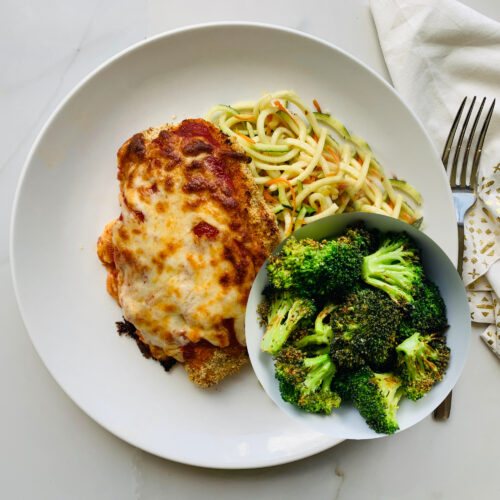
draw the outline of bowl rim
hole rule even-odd
[[[362,212],[351,212],[340,214],[334,214],[301,227],[286,238],[274,249],[271,255],[277,255],[285,243],[292,237],[299,239],[311,238],[317,241],[334,238],[346,227],[357,222],[366,223],[368,227],[379,229],[384,234],[392,232],[407,232],[411,238],[413,233],[426,242],[427,250],[424,259],[429,260],[429,253],[444,258],[448,268],[447,273],[452,276],[454,289],[458,295],[454,302],[461,303],[464,309],[468,311],[468,305],[465,287],[462,280],[456,271],[456,267],[450,258],[438,244],[424,232],[402,221],[387,215]],[[270,384],[263,377],[263,369],[257,357],[265,356],[269,366],[271,355],[260,352],[260,340],[262,336],[262,326],[256,326],[255,320],[259,315],[247,306],[245,321],[245,332],[254,336],[251,340],[247,337],[247,343],[250,361],[256,375],[269,398],[278,406],[283,413],[313,430],[321,432],[318,428],[308,422],[312,415],[283,402],[276,392],[272,395],[269,390]],[[454,361],[453,367],[456,374],[444,377],[442,382],[448,381],[449,388],[441,399],[436,404],[430,404],[428,411],[417,420],[409,425],[397,430],[395,434],[402,432],[418,424],[433,412],[446,396],[456,385],[462,374],[469,354],[471,337],[471,324],[470,319],[461,331],[463,350],[462,359]],[[254,281],[248,303],[256,297],[255,303],[259,303],[264,288],[268,283],[266,266],[267,268],[267,258]],[[339,228],[331,232],[321,231],[324,235],[314,237],[307,234],[320,226],[327,226],[329,221],[343,219],[347,222],[338,223]],[[386,437],[389,435],[375,433],[361,437],[332,434],[325,434],[343,439],[369,439]],[[385,222],[394,227],[383,229],[379,228]],[[264,281],[263,286],[259,286],[260,281]],[[273,379],[275,390],[277,384]],[[449,311],[449,301],[446,305]]]

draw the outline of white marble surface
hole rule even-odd
[[[121,49],[159,32],[199,22],[230,20],[261,21],[289,26],[329,40],[360,58],[383,76],[387,75],[366,0],[256,1],[251,3],[195,0],[188,2],[153,0],[42,0],[3,0],[0,22],[0,98],[2,147],[0,153],[0,334],[3,342],[0,352],[0,388],[3,399],[0,414],[0,497],[7,499],[141,499],[254,498],[269,499],[314,497],[345,500],[382,499],[442,499],[499,498],[500,443],[498,437],[500,364],[479,339],[480,328],[474,328],[470,356],[464,373],[455,390],[452,417],[447,423],[436,423],[430,418],[405,432],[392,437],[366,442],[347,442],[314,457],[274,468],[249,471],[217,471],[184,466],[154,457],[118,440],[91,420],[72,403],[52,379],[35,352],[22,323],[13,294],[9,267],[8,232],[15,187],[26,155],[41,126],[68,91],[91,70]],[[495,0],[467,0],[467,4],[500,21],[500,4]]]

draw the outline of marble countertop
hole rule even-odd
[[[2,499],[97,499],[145,500],[167,497],[177,499],[214,498],[225,499],[258,497],[263,499],[317,497],[340,500],[384,499],[460,499],[500,497],[500,487],[497,477],[500,455],[498,433],[500,364],[479,338],[480,327],[474,326],[470,355],[463,375],[454,391],[452,417],[445,423],[435,423],[430,417],[409,430],[392,437],[370,441],[349,441],[308,459],[272,468],[246,471],[209,470],[177,464],[140,451],[108,433],[76,407],[54,381],[35,352],[19,314],[13,292],[9,264],[9,224],[15,189],[27,152],[46,119],[73,86],[98,65],[127,46],[158,33],[191,24],[214,21],[258,21],[288,26],[321,37],[351,52],[384,77],[388,77],[366,0],[256,1],[251,3],[195,0],[188,3],[161,0],[9,1],[3,3],[0,36],[1,80],[0,91],[2,148],[0,154],[0,333],[3,347],[0,351],[0,386],[4,401],[0,415],[0,483]],[[466,0],[467,4],[500,21],[500,4],[495,0]]]

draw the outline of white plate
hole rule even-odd
[[[401,221],[383,215],[351,213],[331,216],[303,227],[294,234],[298,238],[328,239],[340,234],[346,226],[362,219],[369,228],[376,228],[384,232],[393,231],[397,232],[405,231],[414,239],[420,250],[426,276],[439,286],[440,292],[446,304],[449,327],[446,332],[447,342],[451,352],[449,366],[443,380],[434,386],[426,396],[416,402],[403,398],[397,413],[400,432],[414,425],[430,414],[445,398],[455,385],[465,365],[470,339],[470,329],[469,310],[465,289],[453,263],[449,260],[440,247],[422,232]],[[284,413],[315,431],[343,439],[371,439],[385,436],[370,429],[352,404],[346,404],[335,410],[328,416],[307,413],[282,400],[279,389],[279,385],[274,377],[273,357],[261,351],[260,344],[265,330],[260,324],[257,312],[257,305],[263,300],[262,292],[268,283],[266,266],[263,266],[256,277],[249,297],[246,315],[246,334],[248,350],[252,365],[259,380],[268,394]]]
[[[121,144],[136,132],[174,119],[203,116],[212,104],[255,98],[263,92],[292,87],[308,102],[315,98],[369,142],[386,168],[413,183],[424,195],[427,231],[452,257],[456,254],[456,231],[451,195],[435,149],[415,117],[386,83],[355,59],[321,40],[287,29],[253,24],[221,24],[193,27],[162,35],[132,47],[104,64],[76,88],[51,117],[38,138],[27,161],[17,193],[12,224],[11,251],[14,282],[21,313],[37,351],[58,383],[87,414],[119,437],[147,451],[179,462],[219,468],[249,468],[283,463],[313,454],[340,442],[286,419],[264,394],[250,368],[210,391],[204,392],[191,385],[180,366],[167,375],[157,363],[143,359],[132,341],[117,336],[114,323],[121,318],[119,309],[105,291],[105,272],[95,255],[96,241],[105,224],[118,215],[115,153]]]

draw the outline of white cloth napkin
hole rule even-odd
[[[454,0],[371,0],[371,8],[386,63],[395,87],[422,121],[433,139],[438,152],[442,152],[446,138],[460,103],[465,96],[487,97],[483,118],[493,98],[500,97],[500,24]],[[463,279],[467,288],[472,320],[489,324],[481,337],[500,358],[500,139],[500,99],[492,118],[482,153],[479,175],[478,201],[465,218],[465,249]]]

